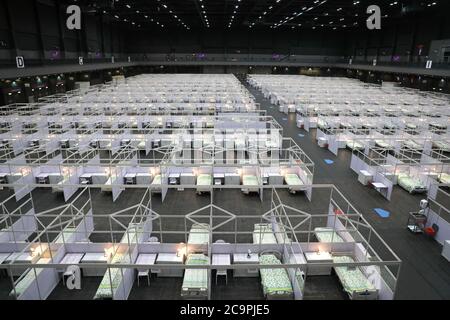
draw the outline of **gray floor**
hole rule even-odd
[[[273,116],[284,128],[284,136],[293,138],[315,163],[314,184],[331,183],[336,185],[352,203],[365,217],[401,259],[403,263],[397,290],[397,299],[450,299],[450,264],[440,255],[442,248],[438,243],[421,235],[415,235],[406,230],[407,217],[409,212],[418,210],[418,205],[423,196],[417,195],[410,195],[398,186],[394,189],[391,202],[387,201],[376,192],[365,187],[358,183],[357,176],[350,168],[351,153],[346,150],[340,152],[338,158],[327,150],[318,147],[315,140],[315,130],[309,133],[296,127],[295,114],[286,115],[278,111],[278,107],[273,105],[258,91],[247,85],[249,90],[260,104],[262,109],[267,110],[268,115]],[[373,208],[382,208],[391,212],[391,216],[387,219],[381,218],[373,212]],[[330,159],[335,161],[333,165],[327,165],[323,159]],[[299,137],[300,132],[305,137]]]

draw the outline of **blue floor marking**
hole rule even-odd
[[[330,165],[334,163],[334,161],[329,159],[326,159],[324,160],[326,164]]]
[[[390,216],[390,212],[379,208],[375,208],[374,210],[380,217],[384,218],[388,218]]]

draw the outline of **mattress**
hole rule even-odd
[[[185,270],[182,287],[182,291],[186,291],[194,289],[195,290],[199,290],[206,291],[208,288],[208,269],[187,269]],[[202,254],[190,254],[187,258],[185,265],[209,265],[209,258]]]
[[[273,231],[271,225],[267,224],[255,224],[253,234],[253,243],[256,244],[277,244],[277,241]]]
[[[256,176],[252,175],[244,175],[243,178],[243,185],[248,186],[258,186],[258,180]]]
[[[423,149],[422,145],[413,140],[407,140],[403,142],[404,147],[406,147],[412,149],[419,150]]]
[[[39,275],[44,269],[45,268],[35,268],[35,272],[32,268],[26,270],[25,273],[20,280],[16,283],[15,288],[15,292],[14,289],[10,292],[10,296],[14,296],[14,292],[18,298],[36,279]],[[42,258],[37,261],[37,264],[46,264],[48,263],[52,260],[48,258]]]
[[[450,174],[445,173],[441,173],[438,177],[438,181],[441,183],[446,184],[450,184]]]
[[[198,224],[194,224],[191,228],[189,234],[188,240],[188,244],[208,244],[210,239],[209,234],[209,225]]]
[[[110,268],[104,275],[95,295],[94,299],[109,299],[113,298],[113,294],[120,284],[122,280],[122,271],[123,273],[128,269],[114,268]],[[138,232],[141,231],[141,233],[143,229],[135,226],[130,228],[122,237],[120,244],[131,244],[135,243],[138,236]],[[110,263],[112,264],[119,263],[130,263],[130,256],[128,252],[122,253],[116,253],[112,259]]]
[[[346,143],[346,145],[349,149],[354,150],[363,150],[365,149],[364,145],[358,142],[354,141],[350,141]]]
[[[297,174],[286,174],[284,178],[285,178],[286,183],[291,186],[294,186],[303,185],[303,183],[302,181]]]
[[[393,149],[392,145],[382,140],[375,140],[376,145],[379,147],[386,149]]]
[[[434,141],[433,143],[433,147],[443,151],[446,152],[450,152],[450,143],[448,143],[444,141]]]
[[[341,236],[335,231],[331,228],[315,228],[314,231],[316,236],[319,241],[319,242],[332,243],[336,243],[345,242]]]
[[[106,182],[105,182],[104,186],[101,187],[101,191],[112,191],[112,179],[110,176]]]
[[[75,228],[67,227],[56,237],[54,243],[58,243],[69,242],[70,238],[74,235],[76,230]]]
[[[151,184],[154,185],[161,185],[161,175],[156,175],[153,180]]]
[[[399,174],[398,177],[398,182],[399,186],[400,186],[406,190],[411,193],[414,192],[423,192],[427,190],[427,187],[418,179],[408,176],[410,175],[404,174]]]
[[[275,269],[260,269],[261,281],[263,291],[265,295],[292,295],[293,291],[291,283],[287,271],[284,269],[279,268]],[[280,261],[277,257],[273,255],[267,254],[259,257],[259,263],[262,265],[281,265]]]
[[[374,286],[367,278],[360,269],[359,267],[334,267],[335,271],[338,276],[345,291],[351,295],[356,292],[374,291],[378,290]],[[349,256],[334,256],[333,259],[334,263],[351,263],[355,262],[353,258]]]
[[[212,176],[208,174],[199,174],[197,178],[197,185],[202,186],[208,186],[212,184]]]
[[[98,299],[113,298],[113,294],[118,287],[122,279],[122,273],[120,268],[110,268],[109,271],[107,270],[99,286],[95,295],[94,299]],[[113,264],[122,262],[124,256],[129,256],[126,254],[120,254],[116,253],[113,258],[111,262]]]

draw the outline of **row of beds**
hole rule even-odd
[[[242,180],[242,192],[248,194],[254,192],[259,192],[260,182],[259,184],[257,176],[253,175],[243,175]],[[304,190],[304,183],[297,174],[285,174],[284,181],[289,187],[289,191],[294,194],[299,191]],[[199,174],[196,180],[197,192],[199,194],[210,191],[210,187],[213,183],[213,176],[209,174]],[[150,184],[154,193],[161,193],[162,175],[155,175],[155,176]],[[52,187],[52,192],[56,193],[64,191],[64,184],[68,183],[68,177],[59,176],[57,184]],[[108,177],[101,189],[102,192],[112,192],[112,177]]]
[[[359,267],[348,267],[333,267],[342,285],[344,290],[352,300],[373,300],[378,298],[378,291],[374,285],[370,282]],[[266,298],[271,299],[287,299],[292,298],[293,292],[288,273],[285,269],[260,269],[261,278],[261,282]],[[278,243],[270,224],[256,224],[254,228],[253,237],[253,242],[259,244],[276,244]],[[315,228],[315,235],[320,242],[329,243],[346,242],[336,231],[331,228]],[[264,254],[260,256],[260,264],[281,264],[281,262],[274,254]],[[351,255],[333,255],[333,263],[354,263],[355,261]],[[290,240],[284,235],[283,243],[289,243]],[[301,283],[299,276],[303,277],[303,275],[296,273],[297,280]],[[286,235],[282,231],[281,234]]]
[[[241,191],[246,194],[253,193],[259,193],[260,189],[260,184],[257,176],[253,175],[242,175],[242,187]],[[298,191],[304,190],[305,183],[303,182],[297,174],[284,174],[284,181],[289,187],[289,191],[294,194]],[[213,183],[213,176],[209,174],[198,174],[196,181],[197,191],[199,194],[205,192],[210,192],[210,187]],[[152,187],[154,187],[154,192],[161,191],[157,187],[161,185],[161,175],[156,175],[151,184]]]
[[[358,267],[335,267],[334,269],[344,289],[351,299],[377,299],[378,291]],[[261,283],[266,299],[275,300],[293,299],[294,293],[290,278],[286,269],[278,268],[276,269],[260,269]],[[181,297],[189,299],[207,298],[209,290],[208,269],[192,269],[186,268],[183,279]],[[119,286],[122,280],[122,273],[120,268],[111,268],[104,275],[95,295],[94,299],[113,299],[112,295]],[[253,234],[253,244],[278,244],[277,240],[270,224],[255,224]],[[188,244],[195,245],[209,244],[209,224],[194,224],[189,233]],[[23,274],[10,294],[19,296],[26,290],[37,275],[45,269],[38,267],[34,273],[30,268]],[[330,228],[315,228],[315,234],[320,242],[345,242],[339,234]],[[208,265],[210,261],[209,257],[202,252],[192,252],[186,258],[185,265]],[[282,263],[278,257],[282,255],[278,253],[264,252],[259,255],[259,264],[264,265],[277,265]],[[137,225],[130,228],[129,232],[122,237],[120,243],[136,242],[136,238],[142,233],[141,227]],[[110,262],[111,264],[120,263],[131,263],[129,253],[115,253]],[[332,260],[336,263],[351,263],[356,261],[350,255],[335,255]],[[69,239],[75,232],[75,228],[67,228],[63,231],[64,239]],[[298,283],[304,283],[304,272],[296,272],[295,276]],[[49,263],[51,259],[41,258],[36,262],[42,264]],[[55,243],[63,243],[63,234],[56,239]],[[289,243],[290,239],[284,236],[283,243]]]
[[[398,185],[410,193],[423,193],[427,192],[427,186],[419,179],[406,173],[398,173],[397,176]],[[355,141],[348,141],[347,144],[347,148],[351,150],[364,150],[365,148],[363,144]],[[450,153],[450,144],[441,141],[433,142],[433,147],[439,148],[439,150],[443,150]],[[446,184],[450,184],[450,173],[440,173],[436,178],[439,183]],[[393,146],[387,142],[382,140],[375,140],[376,146],[383,148],[387,150],[394,150]],[[404,145],[412,149],[419,150],[423,147],[411,140],[405,142]]]

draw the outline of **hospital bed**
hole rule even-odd
[[[209,245],[210,241],[210,226],[207,224],[201,224],[197,223],[199,224],[193,224],[189,232],[188,240],[188,244],[193,245]]]
[[[45,268],[28,268],[17,281],[15,284],[15,289],[14,291],[14,287],[9,294],[10,297],[14,297],[19,298],[21,294],[25,292],[36,279],[39,275],[44,269]],[[37,264],[46,264],[50,262],[52,260],[49,258],[42,258],[37,261]]]
[[[433,141],[433,143],[432,145],[434,149],[438,149],[443,151],[446,152],[450,152],[450,143],[448,143],[444,141]]]
[[[186,299],[208,299],[208,269],[192,269],[186,268],[184,275],[181,293],[181,296]],[[186,260],[186,265],[209,265],[209,259],[206,255],[202,254],[190,254]]]
[[[101,187],[101,192],[112,192],[112,177],[109,177],[107,181],[105,182],[104,186]]]
[[[410,193],[423,193],[427,191],[427,186],[423,183],[418,178],[414,178],[408,175],[408,174],[407,174],[402,173],[398,174],[398,185]]]
[[[403,142],[403,148],[407,148],[415,150],[422,151],[423,149],[423,145],[413,140],[407,140]]]
[[[200,194],[203,192],[210,192],[210,187],[212,184],[212,176],[209,174],[201,174],[197,176],[196,186],[197,184],[197,193]]]
[[[253,238],[253,243],[256,244],[277,244],[277,241],[271,226],[270,224],[256,224],[254,225]]]
[[[321,228],[319,227],[314,229],[314,233],[319,242],[330,243],[336,243],[345,242],[344,240],[334,229],[330,228]]]
[[[113,299],[116,290],[122,281],[123,277],[122,273],[125,273],[127,269],[119,268],[109,268],[109,270],[107,269],[105,273],[94,297],[94,299]],[[126,232],[121,239],[120,244],[131,244],[136,243],[138,237],[142,231],[142,228],[138,226],[134,226]],[[121,253],[116,252],[112,258],[109,264],[130,263],[130,256],[128,251]]]
[[[244,175],[242,178],[242,183],[243,187],[241,190],[243,193],[248,194],[252,192],[259,192],[259,185],[257,177],[254,175]]]
[[[445,184],[450,184],[450,174],[446,173],[441,173],[438,177],[438,179],[437,179],[440,183]]]
[[[346,266],[342,267],[333,267],[345,291],[349,296],[353,300],[374,300],[378,299],[378,291],[375,287],[367,278],[359,267],[349,267]],[[348,256],[333,256],[333,263],[354,263],[355,261],[352,257]]]
[[[289,189],[290,193],[294,194],[298,191],[300,191],[304,190],[304,184],[303,182],[297,174],[286,174],[284,177],[284,179],[287,185],[289,185]]]
[[[383,140],[375,140],[376,147],[377,146],[387,150],[392,150],[395,148],[392,145]]]
[[[347,141],[346,146],[349,149],[353,151],[354,150],[358,150],[360,151],[365,149],[365,148],[364,144],[354,141]]]
[[[61,233],[60,232],[56,238],[55,237],[54,243],[59,244],[63,243],[64,242],[70,242],[70,238],[75,234],[76,229],[72,227],[66,227]]]
[[[261,284],[263,289],[264,295],[268,300],[284,300],[293,299],[293,289],[286,269],[278,268],[274,269],[260,268]],[[273,254],[262,254],[259,258],[260,265],[282,265],[281,261]]]
[[[161,186],[162,182],[162,178],[161,175],[156,175],[153,179],[151,183],[151,188],[152,186],[151,192],[154,193],[161,193],[162,189]]]
[[[67,180],[62,180],[57,183],[57,184],[52,186],[52,193],[60,193],[64,192],[64,184],[68,182]]]

